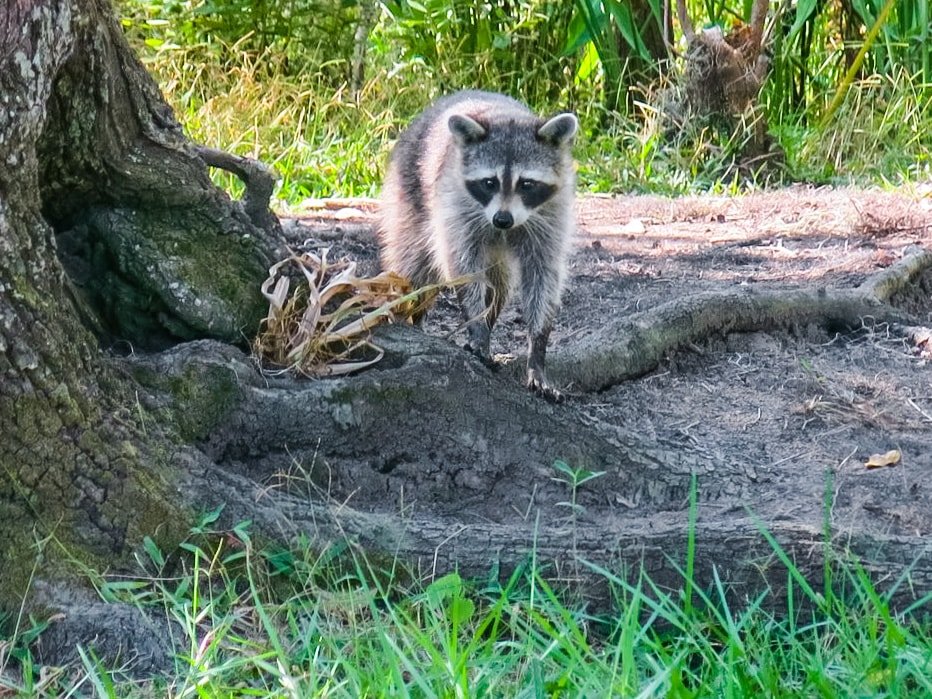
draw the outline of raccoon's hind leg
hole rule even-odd
[[[434,266],[430,254],[425,250],[419,250],[414,263],[411,268],[412,272],[407,275],[415,291],[425,286],[438,284],[441,278]],[[433,307],[438,292],[436,290],[420,294],[420,307],[412,316],[413,323],[420,327],[429,310]]]
[[[436,270],[429,251],[416,245],[403,245],[401,241],[393,241],[392,245],[386,245],[383,249],[381,257],[382,270],[395,272],[408,279],[414,291],[426,286],[436,284],[440,281],[440,275]],[[421,297],[422,305],[412,316],[412,320],[419,327],[433,304],[437,292],[431,292]]]

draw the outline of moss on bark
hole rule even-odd
[[[177,341],[211,336],[238,344],[255,332],[266,308],[259,290],[267,259],[260,240],[243,227],[229,226],[206,217],[202,211],[185,208],[139,211],[98,207],[86,214],[86,221],[59,235],[69,273],[100,320],[109,340],[126,340],[135,347],[156,348],[168,346]]]
[[[241,402],[243,395],[236,373],[229,367],[218,364],[188,364],[179,372],[170,371],[164,366],[154,367],[137,363],[129,363],[128,368],[137,382],[153,394],[149,409],[152,413],[154,420],[182,443],[192,443],[206,438]]]

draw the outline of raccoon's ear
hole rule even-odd
[[[551,118],[538,128],[537,133],[538,138],[558,146],[562,146],[571,142],[578,129],[578,121],[575,115],[570,113],[564,113]]]
[[[449,129],[458,142],[462,144],[475,143],[484,139],[487,134],[486,128],[478,122],[468,116],[460,115],[453,115],[449,118],[448,125]]]

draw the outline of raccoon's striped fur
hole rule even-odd
[[[524,318],[529,334],[528,387],[552,399],[560,396],[548,383],[543,372],[546,347],[563,288],[574,226],[575,171],[570,148],[579,123],[572,114],[560,114],[548,120],[539,118],[518,101],[499,94],[466,90],[440,99],[420,115],[400,137],[392,153],[383,190],[379,236],[383,268],[405,275],[417,286],[466,278],[471,281],[456,288],[468,326],[469,348],[485,361],[490,362],[490,332],[513,286],[520,288]]]

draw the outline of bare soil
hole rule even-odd
[[[723,508],[740,507],[752,490],[767,487],[775,494],[771,516],[780,519],[780,493],[791,492],[800,472],[832,473],[840,518],[834,524],[850,531],[868,529],[892,535],[920,536],[932,534],[932,485],[932,346],[896,334],[864,317],[861,330],[840,334],[809,326],[783,331],[716,336],[667,358],[655,372],[593,394],[570,393],[570,409],[580,421],[616,425],[674,456],[746,472],[740,483],[707,496]],[[551,342],[552,350],[571,344],[617,314],[629,314],[681,296],[738,285],[772,288],[858,286],[866,277],[900,259],[911,244],[932,248],[932,189],[906,193],[826,188],[797,187],[736,197],[700,196],[672,199],[650,196],[580,198],[578,244],[563,305]],[[359,260],[362,272],[377,270],[377,249],[372,232],[377,204],[370,200],[313,201],[287,227],[293,238]],[[493,350],[502,354],[524,352],[525,336],[518,308],[512,302],[493,333]],[[427,318],[424,332],[464,343],[454,299],[445,296]],[[894,301],[932,328],[932,281],[928,272],[913,291]],[[900,461],[892,467],[866,468],[869,456],[898,449]],[[639,506],[621,492],[608,494],[621,509]],[[787,497],[785,516],[790,519],[799,501]],[[911,503],[903,500],[903,492],[916,496]]]

